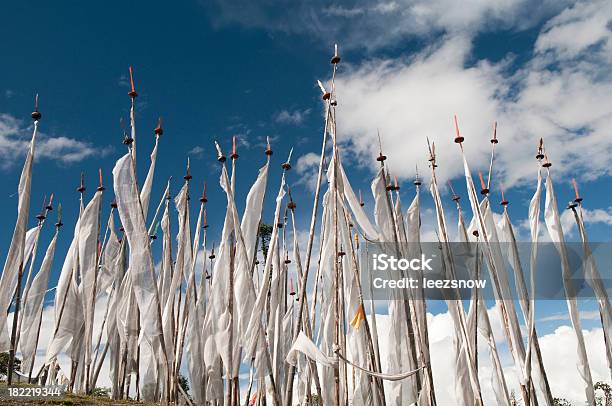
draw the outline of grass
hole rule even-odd
[[[113,400],[109,398],[68,394],[63,396],[41,399],[17,399],[13,398],[9,399],[3,399],[0,401],[2,405],[12,406],[13,405],[52,405],[75,406],[91,406],[114,405],[144,405],[144,403],[130,400]]]

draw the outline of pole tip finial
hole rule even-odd
[[[39,97],[38,92],[35,96],[35,106],[34,110],[31,114],[32,119],[35,121],[41,120],[40,119],[42,115],[39,111],[38,103],[39,105]]]
[[[80,184],[78,188],[77,187],[77,192],[81,193],[81,194],[85,192],[86,188],[84,182],[84,172],[81,172],[80,179]]]
[[[418,165],[414,168],[416,168],[415,174],[415,178],[413,182],[413,184],[417,187],[421,186],[422,184],[422,183],[419,176],[418,169]]]
[[[334,44],[334,54],[332,58],[331,59],[331,64],[336,65],[340,62],[341,59],[338,52],[338,45],[336,44]]]
[[[294,210],[297,206],[292,197],[291,189],[289,186],[287,189],[289,198],[289,202],[288,202],[287,206],[290,210]]]
[[[267,156],[271,156],[273,153],[273,152],[270,145],[270,141],[269,137],[266,137],[266,148],[265,153]]]
[[[497,121],[495,121],[493,127],[493,136],[491,140],[490,139],[491,144],[496,144],[500,141],[497,138]]]
[[[215,141],[215,147],[217,151],[217,159],[220,163],[224,164],[226,160],[226,158],[221,149],[218,143],[218,142]]]
[[[135,87],[133,77],[133,70],[132,66],[129,66],[130,84],[131,88],[130,92],[128,92],[129,97],[130,97],[134,100],[138,95],[139,94],[135,91]]]
[[[57,217],[57,221],[55,225],[58,230],[63,226],[63,224],[61,220],[62,218],[62,206],[63,205],[59,204],[57,213],[58,213]]]
[[[454,115],[454,121],[456,133],[456,135],[454,139],[454,142],[460,144],[464,141],[464,137],[460,135],[460,130],[459,132],[457,117],[458,116]]]
[[[127,146],[129,146],[133,143],[133,139],[128,132],[126,128],[125,122],[122,116],[119,121],[119,123],[123,136],[123,138],[122,143]]]
[[[544,153],[544,147],[543,138],[540,138],[539,143],[537,150],[536,159],[540,161],[545,158]]]
[[[186,175],[182,178],[188,182],[193,178],[190,172],[190,160],[188,156],[187,160]]]
[[[452,196],[451,198],[454,202],[458,204],[460,200],[461,199],[459,195],[456,194],[454,189],[450,180],[447,182],[451,192]]]
[[[489,192],[489,190],[486,185],[481,171],[478,172],[481,185],[481,194],[483,195],[487,195]]]
[[[46,200],[46,194],[43,199],[43,203],[42,206],[41,211],[36,217],[39,222],[41,222],[46,219],[46,209],[47,205]]]
[[[327,91],[320,80],[317,80],[318,87],[319,87],[322,93],[322,99],[325,100],[329,100],[331,96],[331,93]]]
[[[237,153],[236,142],[236,138],[235,134],[232,138],[232,153],[229,157],[233,160],[235,160],[239,158],[239,156]]]
[[[430,145],[430,141],[428,137],[426,137],[428,146],[429,156],[428,160],[430,163],[431,168],[434,169],[438,167],[436,163],[435,145],[436,144],[432,142]]]
[[[97,189],[97,191],[101,192],[105,190],[105,187],[103,185],[102,169],[100,167],[99,169],[99,185]]]
[[[50,196],[50,199],[48,203],[45,208],[48,211],[52,211],[53,209],[53,200],[54,196],[53,192]]]
[[[380,131],[377,131],[377,134],[379,146],[379,154],[377,158],[376,157],[376,161],[381,162],[381,166],[387,158],[387,156],[383,154],[382,149],[382,143],[380,133]]]
[[[162,117],[158,117],[157,125],[154,130],[154,132],[156,136],[160,136],[163,135],[162,121]]]
[[[544,154],[544,158],[545,162],[542,165],[542,167],[546,168],[550,168],[552,165],[552,164],[549,159],[547,154]]]
[[[580,204],[583,200],[584,199],[580,196],[577,183],[574,177],[572,180],[572,185],[574,190],[575,196],[574,202]]]
[[[505,195],[503,187],[501,190],[502,199],[500,203],[500,205],[504,206],[505,208],[509,203],[509,201],[505,199]]]

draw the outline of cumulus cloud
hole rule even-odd
[[[346,47],[355,47],[373,49],[392,45],[405,38],[426,37],[447,33],[473,35],[478,32],[503,29],[524,29],[559,11],[570,2],[565,0],[536,2],[525,0],[510,0],[501,2],[481,1],[458,2],[451,0],[363,0],[334,2],[332,6],[325,0],[269,0],[254,2],[245,2],[238,0],[218,0],[214,2],[203,3],[209,10],[210,17],[215,25],[240,24],[246,27],[262,29],[273,32],[305,34],[326,42],[339,41]]]
[[[318,174],[318,169],[320,161],[320,155],[312,152],[310,152],[299,157],[296,164],[295,169],[299,176],[296,185],[302,185],[306,187],[309,191],[314,191],[316,187],[316,182]]]
[[[500,143],[497,149],[495,183],[510,187],[534,179],[537,167],[534,157],[539,138],[544,137],[548,154],[553,163],[553,176],[581,173],[584,179],[589,180],[610,174],[608,159],[612,146],[608,123],[612,117],[612,65],[603,45],[593,49],[592,44],[608,44],[612,33],[610,29],[596,31],[600,36],[591,35],[589,40],[575,42],[570,53],[558,33],[566,27],[573,27],[578,19],[587,20],[594,18],[589,7],[579,4],[566,12],[573,17],[553,19],[540,35],[535,45],[533,58],[517,70],[512,67],[510,58],[494,64],[484,59],[471,63],[473,42],[470,37],[457,35],[444,38],[413,56],[382,60],[369,60],[347,70],[337,78],[338,114],[343,119],[338,122],[339,140],[348,145],[360,163],[377,168],[374,158],[378,153],[377,130],[381,133],[383,146],[394,174],[403,179],[414,176],[414,165],[427,166],[426,137],[435,142],[441,183],[462,173],[459,149],[454,143],[453,115],[457,114],[461,131],[466,138],[464,148],[474,170],[487,171],[493,122],[497,120]],[[600,12],[612,19],[612,8],[601,3]],[[585,60],[579,57],[588,50],[590,57]]]
[[[608,207],[607,209],[590,209],[582,208],[582,217],[585,225],[592,225],[597,224],[611,226],[612,224],[612,207]],[[565,210],[561,215],[561,221],[564,233],[568,234],[572,234],[577,230],[576,221],[573,212],[569,210]]]
[[[576,338],[572,328],[566,324],[547,334],[540,334],[539,338],[542,355],[554,398],[555,397],[565,398],[575,404],[583,404],[585,399],[584,391],[576,383],[580,381],[577,368],[572,368],[578,361]],[[453,324],[449,313],[444,312],[434,315],[428,313],[428,327],[433,378],[438,404],[456,404],[454,386],[454,365]],[[606,360],[603,333],[602,328],[594,328],[590,330],[583,330],[594,382],[607,380],[609,376]],[[509,391],[513,391],[520,397],[519,382],[511,356],[506,345],[503,346],[504,338],[503,328],[496,308],[492,307],[488,310],[501,361]],[[487,346],[483,339],[479,339],[478,352],[479,374],[484,404],[496,404],[490,377],[494,371],[490,360]],[[381,359],[385,360],[391,351],[384,338],[388,336],[390,325],[389,315],[377,315],[377,322],[381,355]]]
[[[555,57],[570,60],[579,56],[589,57],[589,53],[595,50],[604,55],[611,56],[612,43],[610,39],[612,4],[605,2],[594,1],[596,2],[581,2],[572,7],[565,10],[553,18],[547,23],[536,44],[537,52],[551,52]]]
[[[39,131],[36,146],[36,159],[48,159],[67,165],[82,161],[86,159],[94,156],[98,157],[103,156],[111,152],[111,147],[106,147],[100,148],[90,143],[61,135],[57,136],[51,136],[42,131]],[[8,169],[23,158],[27,150],[31,136],[32,128],[20,120],[8,114],[4,114],[0,113],[0,158],[2,162],[0,166],[3,169]]]
[[[274,119],[277,123],[286,124],[291,124],[298,125],[302,123],[312,110],[310,109],[303,110],[296,110],[292,111],[286,110],[282,110],[276,114]]]

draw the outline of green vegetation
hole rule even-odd
[[[9,369],[8,367],[9,361],[9,352],[2,352],[4,353],[0,353],[0,376],[7,377]],[[15,357],[13,365],[13,371],[20,371],[21,369],[21,361],[19,358]]]
[[[190,386],[189,385],[188,380],[183,374],[179,374],[178,378],[178,382],[181,387],[185,393],[189,395]]]
[[[258,231],[258,235],[260,239],[261,243],[261,249],[264,255],[264,259],[267,259],[268,250],[271,236],[273,228],[273,226],[265,223],[260,223]]]

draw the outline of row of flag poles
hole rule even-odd
[[[117,160],[112,172],[113,203],[104,223],[102,203],[105,190],[101,170],[98,188],[87,203],[83,176],[79,188],[80,208],[68,251],[64,255],[57,287],[48,288],[62,222],[60,204],[54,234],[35,273],[41,232],[53,208],[53,197],[45,199],[35,227],[28,229],[31,184],[37,134],[41,118],[36,97],[32,137],[19,183],[17,219],[0,280],[0,351],[9,351],[9,366],[21,355],[23,376],[42,384],[66,384],[69,392],[92,393],[106,362],[113,399],[134,398],[144,401],[196,405],[406,405],[433,406],[438,404],[432,367],[424,290],[392,291],[388,303],[389,333],[385,338],[379,334],[375,301],[364,299],[364,290],[372,288],[363,281],[362,241],[389,243],[397,256],[414,257],[421,255],[421,178],[415,177],[416,194],[404,212],[396,178],[393,182],[381,147],[377,160],[381,164],[371,186],[374,202],[373,217],[366,210],[360,193],[356,194],[342,165],[341,147],[336,129],[336,74],[340,58],[337,46],[331,60],[332,74],[328,87],[319,81],[325,113],[321,150],[305,252],[300,249],[296,218],[301,212],[288,187],[292,152],[281,166],[282,174],[273,202],[274,212],[269,240],[260,235],[273,152],[268,140],[264,163],[248,193],[242,215],[238,211],[235,197],[238,154],[234,137],[229,162],[220,145],[215,143],[220,171],[219,181],[226,203],[221,236],[209,251],[206,183],[200,198],[197,219],[191,219],[192,176],[189,160],[179,193],[172,199],[169,179],[156,210],[150,210],[159,142],[164,131],[160,119],[154,131],[155,142],[144,181],[139,182],[136,169],[136,91],[130,66],[130,131],[124,133],[125,154]],[[521,262],[503,191],[501,222],[496,222],[490,196],[495,150],[499,141],[494,127],[488,176],[479,175],[479,192],[464,154],[464,139],[455,116],[455,141],[462,157],[471,221],[450,184],[458,215],[458,240],[470,250],[472,274],[477,279],[487,271],[493,286],[496,307],[520,387],[522,405],[555,405],[542,355],[535,322],[537,258],[541,219],[560,256],[564,292],[577,345],[579,373],[587,404],[595,406],[595,394],[558,207],[553,188],[551,165],[541,139],[537,152],[538,176],[528,215],[532,247],[528,265]],[[482,292],[475,288],[466,304],[455,289],[444,296],[452,322],[456,405],[484,405],[478,362],[478,341],[484,342],[494,371],[491,378],[496,404],[511,406],[512,399]],[[580,195],[574,181],[575,199],[570,206],[582,243],[585,276],[596,296],[603,329],[608,365],[612,374],[612,310],[587,238]],[[450,231],[437,180],[436,145],[428,142],[431,179],[429,190],[434,203],[436,230],[445,277],[456,278],[457,264],[450,246]],[[55,291],[50,342],[40,342],[45,294]],[[161,244],[161,258],[156,267],[151,245]],[[36,353],[46,351],[44,362],[35,369]],[[519,300],[510,299],[512,274]],[[188,375],[190,394],[182,386],[183,372]],[[12,385],[18,372],[8,369],[8,384]],[[381,345],[394,350],[383,359]],[[500,249],[501,241],[510,245],[506,253]],[[94,317],[101,310],[102,324]]]

